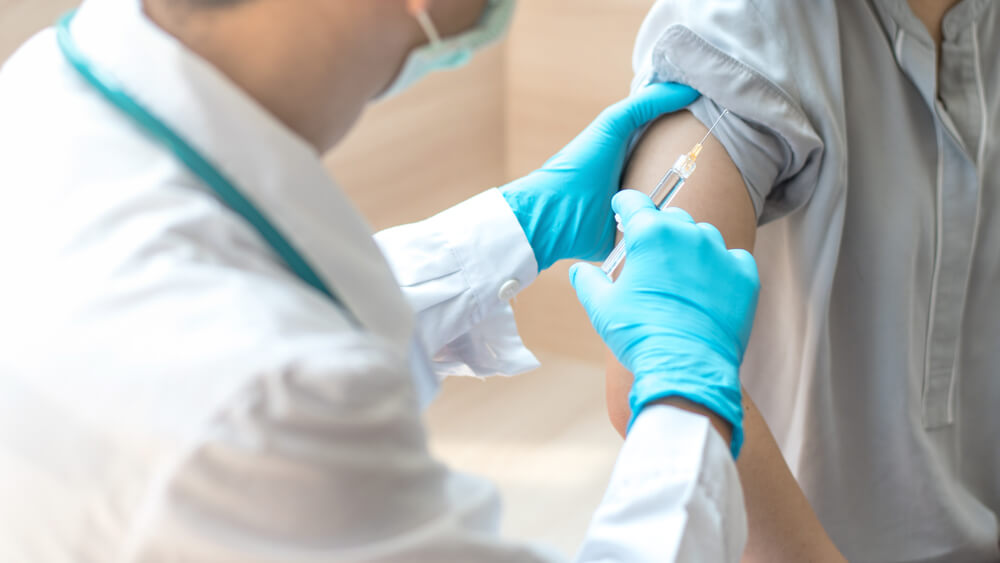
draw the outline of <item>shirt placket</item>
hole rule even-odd
[[[975,235],[979,189],[975,166],[968,157],[962,139],[945,106],[938,99],[935,47],[899,31],[896,44],[896,55],[901,68],[917,87],[935,116],[938,153],[935,202],[935,246],[921,398],[921,418],[925,428],[932,429],[950,425],[954,420],[954,394],[957,375],[957,356]]]

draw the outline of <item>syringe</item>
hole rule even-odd
[[[720,115],[701,141],[694,146],[688,153],[681,154],[668,172],[663,176],[654,189],[649,195],[655,205],[660,209],[668,207],[686,181],[694,172],[696,168],[696,161],[703,149],[703,145],[723,118],[730,112],[726,109]],[[621,239],[600,267],[610,278],[614,278],[626,255],[625,241]],[[617,215],[615,220],[619,220],[619,230],[621,230],[620,221]]]

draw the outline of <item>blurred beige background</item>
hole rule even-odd
[[[653,0],[521,0],[509,39],[486,52],[464,69],[433,76],[400,97],[371,107],[345,141],[326,160],[328,167],[376,229],[421,219],[474,194],[531,171],[558,150],[607,105],[628,94],[632,41]],[[433,450],[453,467],[489,476],[499,484],[505,497],[505,534],[547,542],[571,554],[583,536],[590,514],[600,499],[620,441],[607,422],[603,404],[603,348],[568,285],[565,263],[556,265],[519,296],[514,304],[524,339],[542,360],[543,368],[526,376],[482,382],[468,379],[449,380],[427,416]],[[79,0],[0,0],[0,60],[4,60],[28,37],[77,4]]]

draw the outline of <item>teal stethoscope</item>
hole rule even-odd
[[[188,169],[205,183],[228,207],[241,216],[251,225],[286,264],[290,270],[304,282],[325,295],[345,312],[349,320],[356,326],[360,326],[360,322],[341,299],[328,287],[307,261],[269,219],[232,184],[216,167],[211,164],[174,131],[126,93],[116,82],[98,69],[81,53],[72,37],[70,26],[74,13],[70,12],[57,23],[57,40],[62,53],[71,66],[112,105],[118,109],[173,153]]]

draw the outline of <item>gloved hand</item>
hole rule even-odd
[[[727,250],[722,236],[716,228],[706,223],[696,224],[686,212],[673,208],[659,211],[647,196],[635,190],[623,190],[613,199],[613,208],[621,217],[628,257],[619,278],[613,283],[597,266],[576,263],[570,271],[571,281],[596,330],[622,364],[634,374],[634,383],[629,397],[632,414],[629,427],[645,406],[664,397],[678,396],[708,408],[733,426],[731,449],[735,458],[743,442],[741,391],[738,371],[749,339],[758,296],[759,282],[754,258],[744,250]]]
[[[633,96],[609,107],[573,141],[536,171],[500,189],[513,210],[532,247],[540,272],[561,259],[603,260],[614,246],[615,225],[610,206],[611,197],[618,191],[629,140],[638,129],[659,116],[682,109],[697,99],[699,94],[689,87],[677,84],[661,83],[648,86]]]

